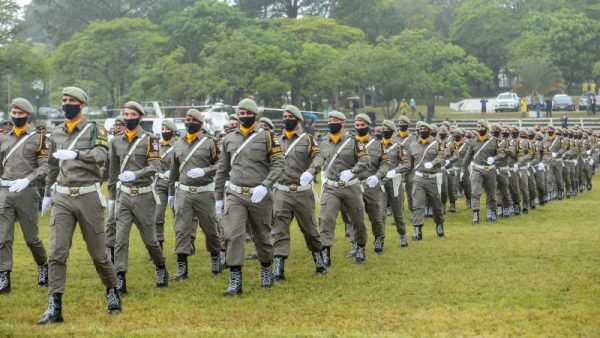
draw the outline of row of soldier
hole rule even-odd
[[[290,223],[295,218],[302,232],[317,274],[324,275],[332,263],[332,251],[337,214],[342,212],[352,244],[351,256],[357,264],[365,261],[368,236],[365,215],[369,218],[374,239],[374,252],[383,252],[387,211],[389,207],[403,247],[408,246],[404,213],[405,194],[414,231],[413,240],[421,240],[426,216],[433,216],[437,235],[443,238],[447,202],[449,212],[456,212],[456,198],[463,193],[473,213],[473,223],[479,222],[480,198],[485,190],[488,220],[519,214],[556,198],[570,197],[591,187],[591,178],[598,155],[598,135],[582,130],[556,130],[550,126],[543,133],[478,121],[475,131],[465,131],[446,125],[439,128],[420,121],[412,134],[409,129],[410,120],[402,115],[396,123],[386,120],[378,127],[364,114],[356,115],[353,132],[346,130],[346,116],[340,112],[330,112],[328,120],[329,133],[319,140],[301,130],[302,114],[295,106],[288,106],[282,114],[284,127],[279,136],[270,120],[257,120],[259,109],[252,99],[241,100],[227,134],[219,140],[203,132],[203,115],[191,108],[185,118],[186,134],[178,139],[176,126],[166,119],[163,123],[161,137],[142,131],[139,123],[144,117],[144,107],[132,101],[125,104],[112,136],[82,114],[88,99],[84,91],[75,87],[65,87],[62,98],[65,123],[57,127],[48,138],[31,127],[27,120],[34,110],[26,99],[14,99],[11,105],[12,130],[0,136],[0,149],[2,177],[0,197],[2,235],[0,239],[0,292],[9,292],[14,224],[18,220],[38,268],[38,285],[47,285],[50,297],[48,307],[38,324],[62,322],[62,295],[65,289],[67,260],[75,227],[79,223],[89,253],[105,287],[109,313],[121,312],[121,294],[126,293],[130,233],[132,224],[136,225],[156,270],[156,287],[168,287],[168,281],[188,278],[188,257],[194,253],[193,241],[198,224],[205,235],[212,273],[218,275],[226,266],[229,270],[229,284],[223,295],[242,295],[242,272],[246,234],[251,232],[260,266],[262,288],[272,288],[276,279],[285,279],[285,261],[290,251]],[[169,279],[163,250],[165,210],[169,207],[174,211],[175,249],[178,271]],[[42,205],[42,215],[52,207],[50,222],[50,252],[48,256],[38,235],[37,214],[38,193],[33,183],[45,177],[46,183]],[[102,180],[108,180],[108,203],[101,192]],[[314,182],[321,183],[320,198],[316,197]],[[108,227],[104,228],[104,208],[108,210]],[[314,214],[317,201],[321,204],[317,221]]]

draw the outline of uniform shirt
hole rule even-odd
[[[552,137],[548,136],[544,138],[543,142],[544,144],[547,148],[550,154],[552,153],[556,153],[557,155],[556,159],[557,158],[562,158],[565,152],[566,152],[567,145],[562,143],[564,143],[562,137],[557,135],[553,135]]]
[[[394,143],[394,137],[389,143],[383,142],[384,147],[385,151],[389,158],[389,170],[396,170],[396,172],[408,172],[408,166],[406,165],[410,160],[408,156],[408,152],[406,148],[399,142]]]
[[[460,168],[460,166],[468,148],[468,143],[471,141],[464,139],[462,139],[458,142],[453,141],[451,145],[450,146],[452,150],[451,151],[452,156],[451,156],[449,160],[451,161],[453,167],[458,168]]]
[[[445,164],[447,153],[446,149],[442,143],[432,137],[430,137],[425,140],[419,139],[412,142],[408,148],[408,155],[410,159],[410,166],[413,171],[418,171],[423,173],[434,174],[440,172],[442,165]],[[425,169],[425,163],[431,162],[433,165],[431,169]]]
[[[171,161],[172,157],[173,147],[175,143],[174,138],[172,138],[167,142],[160,141],[159,150],[159,154],[161,158],[161,161],[159,170],[159,174],[163,174],[170,170]],[[168,188],[169,184],[168,177],[165,179],[158,177],[156,185],[157,187]]]
[[[519,167],[523,167],[530,163],[532,159],[532,154],[530,154],[529,143],[526,139],[522,138],[518,137],[520,138],[515,139],[516,146],[515,151],[517,158],[517,162],[519,166]]]
[[[323,159],[319,156],[320,150],[316,142],[310,134],[306,134],[303,139],[298,142],[285,158],[287,166],[287,169],[282,174],[279,179],[279,183],[286,185],[299,184],[300,176],[306,171],[315,176],[320,172],[323,164]],[[285,135],[285,133],[280,136],[282,149],[285,153],[291,145],[293,143],[302,135],[303,131],[299,129],[289,138]]]
[[[116,196],[116,185],[119,180],[118,175],[125,171],[132,171],[135,175],[135,180],[128,182],[122,182],[123,186],[132,187],[144,187],[149,186],[153,183],[155,174],[160,170],[161,164],[161,159],[159,153],[159,138],[150,133],[145,131],[139,126],[130,142],[125,134],[115,137],[111,148],[110,157],[110,170],[108,188],[110,200],[114,200]],[[122,169],[121,168],[129,152],[134,145],[143,135],[146,135],[144,139],[138,143]]]
[[[329,165],[330,162],[342,145],[350,138],[350,140],[340,152],[336,158],[334,163],[331,164],[329,171],[325,173],[328,179],[335,181],[339,181],[340,172],[347,170],[353,170],[355,175],[359,175],[368,169],[370,164],[369,157],[363,145],[351,135],[345,133],[342,135],[337,143],[333,141],[330,134],[326,135],[319,145],[321,152],[319,155],[322,159],[325,171]]]
[[[386,152],[382,141],[377,140],[377,139],[370,135],[362,142],[369,157],[369,167],[358,175],[359,180],[364,180],[370,176],[375,175],[381,181],[386,175],[390,168],[390,162],[389,157]]]
[[[104,128],[91,121],[84,117],[74,128],[72,132],[68,131],[66,123],[55,128],[50,138],[49,155],[48,164],[49,170],[46,182],[45,196],[50,197],[52,185],[57,182],[60,186],[75,187],[80,187],[92,185],[101,182],[102,178],[102,165],[106,158],[108,150],[107,134]],[[70,144],[83,130],[89,123],[93,124],[78,140],[72,149],[79,152],[78,157],[73,160],[60,161],[51,155],[58,150],[66,150]],[[59,169],[59,162],[63,163]]]
[[[531,157],[531,164],[535,166],[541,162],[542,162],[543,156],[543,146],[541,142],[538,142],[534,140],[528,140],[529,146],[528,150],[529,154]]]
[[[5,180],[14,180],[26,178],[31,182],[42,179],[46,176],[48,168],[48,149],[45,135],[37,132],[30,125],[19,137],[13,131],[0,135],[0,176]],[[2,165],[8,154],[19,141],[31,134],[33,134],[13,152],[4,165]]]
[[[505,156],[501,157],[503,158],[496,159],[495,164],[496,166],[500,168],[504,168],[508,166],[511,160],[516,162],[516,160],[512,158],[513,154],[513,148],[511,144],[511,140],[509,138],[505,138],[503,139],[498,139],[497,144],[498,144],[498,148],[501,148]],[[484,163],[487,158],[488,157],[484,158]]]
[[[226,181],[230,181],[232,184],[243,187],[254,187],[262,185],[268,188],[272,186],[279,178],[286,168],[286,164],[279,138],[272,132],[265,130],[261,130],[257,127],[251,130],[248,134],[244,134],[239,127],[234,131],[224,136],[222,143],[222,150],[218,165],[215,181],[215,196],[216,200],[222,200],[223,198]],[[231,158],[247,139],[255,133],[261,133],[248,144],[243,149],[237,156],[232,164]]]
[[[488,166],[487,161],[488,157],[493,157],[497,161],[505,157],[504,148],[500,147],[500,141],[492,135],[487,134],[483,139],[479,137],[473,139],[469,142],[467,150],[461,166],[463,170],[466,170],[472,162],[477,165]]]
[[[173,183],[178,182],[188,186],[205,186],[212,183],[217,170],[217,165],[220,151],[214,138],[205,134],[200,134],[189,143],[185,137],[180,138],[177,142],[174,143],[174,148],[170,155],[169,195],[173,196],[175,192]],[[206,174],[202,177],[196,178],[191,178],[187,176],[187,172],[194,168],[202,168]],[[204,139],[206,139],[194,152],[185,164],[184,162],[191,150],[197,146]]]

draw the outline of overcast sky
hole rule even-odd
[[[16,2],[22,7],[30,3],[32,1],[30,0],[17,0]]]

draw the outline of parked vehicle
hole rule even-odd
[[[594,93],[590,91],[589,91],[582,94],[581,95],[579,99],[579,103],[578,108],[579,111],[583,111],[587,109],[587,102],[588,98],[590,95],[594,95]]]
[[[572,97],[566,94],[556,94],[553,98],[553,110],[556,111],[564,110],[569,111],[575,111],[575,107],[574,102]]]
[[[505,92],[498,95],[495,100],[496,105],[495,106],[495,112],[510,111],[519,112],[519,98],[517,94],[513,92]]]

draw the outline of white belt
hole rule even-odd
[[[349,182],[339,181],[335,181],[328,179],[327,179],[325,183],[328,185],[340,188],[348,187],[353,185],[359,182],[360,181],[356,178],[353,179],[348,181]]]
[[[312,189],[312,187],[310,184],[305,186],[301,186],[294,184],[287,185],[276,183],[275,182],[274,187],[275,189],[286,192],[299,192],[306,191]]]
[[[168,180],[169,178],[169,176],[167,175],[164,174],[166,173],[160,173],[159,172],[158,177],[164,180]]]
[[[56,184],[54,188],[56,192],[73,197],[74,197],[86,194],[93,192],[97,192],[97,185],[95,184],[87,186],[81,187],[69,187],[63,186]]]
[[[448,174],[450,174],[457,173],[458,169],[457,167],[452,167],[448,169],[446,169],[446,170]]]
[[[135,196],[151,192],[153,192],[153,187],[152,185],[144,187],[128,187],[121,185],[120,190],[125,193],[131,196]]]
[[[473,164],[474,167],[478,169],[487,171],[492,170],[496,168],[495,165],[483,165]]]
[[[520,170],[526,170],[529,168],[526,166],[522,167],[519,167]]]
[[[506,167],[500,167],[499,170],[505,172],[509,172],[511,171],[509,167],[508,166]]]
[[[419,171],[415,171],[415,175],[419,177],[426,178],[426,179],[435,178],[439,177],[442,174],[440,173],[431,174],[429,173],[424,173]]]
[[[236,192],[237,193],[248,195],[252,194],[254,190],[254,188],[238,186],[230,182],[226,182],[225,187],[232,191]]]
[[[0,181],[0,186],[3,187],[9,187],[13,186],[16,181],[5,180],[3,179],[1,180]]]
[[[181,190],[191,193],[213,192],[215,191],[215,186],[214,182],[204,186],[189,186],[179,183],[177,187]]]

